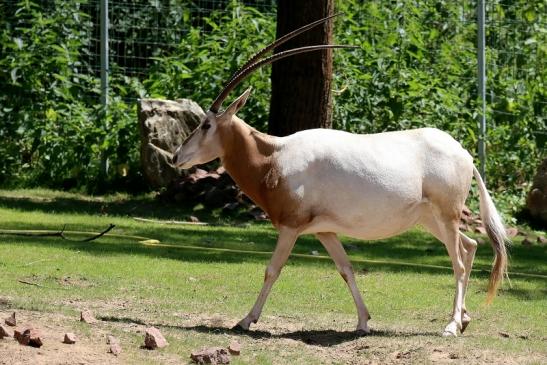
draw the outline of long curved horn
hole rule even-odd
[[[323,18],[303,26],[279,38],[262,49],[255,54],[243,65],[233,74],[227,84],[229,84],[241,73],[250,66],[260,59],[263,55],[286,42],[302,33],[319,25],[333,18],[345,14],[343,13],[336,13],[336,14]],[[220,108],[223,101],[227,94],[222,98],[219,97],[224,94],[224,89],[214,101],[209,110],[216,113]]]
[[[245,69],[254,63],[262,56],[277,47],[285,43],[291,39],[331,19],[345,14],[341,12],[326,17],[313,22],[303,26],[277,39],[256,53],[243,65],[233,74],[229,81],[231,81],[240,73]]]
[[[217,97],[209,110],[215,113],[217,113],[223,101],[233,89],[253,72],[259,68],[284,58],[292,56],[297,54],[321,50],[327,49],[348,48],[360,48],[356,46],[344,45],[317,45],[311,46],[301,47],[277,53],[258,61],[244,69],[231,80]]]

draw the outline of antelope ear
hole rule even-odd
[[[251,92],[252,88],[253,87],[249,87],[245,92],[234,101],[230,104],[230,106],[221,114],[224,115],[232,116],[235,114],[244,106]]]

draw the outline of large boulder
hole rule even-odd
[[[138,115],[141,137],[141,163],[145,177],[151,186],[155,188],[167,187],[174,181],[183,176],[184,172],[173,167],[170,163],[170,156],[160,150],[168,151],[172,153],[199,124],[205,113],[198,104],[188,99],[180,99],[176,101],[152,99],[140,99],[138,106]]]
[[[547,225],[547,158],[544,158],[538,169],[538,170],[533,180],[532,187],[527,197],[527,208],[532,216]]]

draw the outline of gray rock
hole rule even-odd
[[[547,224],[547,158],[545,158],[539,166],[536,174],[533,180],[532,186],[526,201],[527,208],[532,216],[539,219],[544,223]]]
[[[178,99],[177,101],[150,99],[141,99],[138,106],[138,115],[141,138],[141,163],[144,175],[151,186],[155,188],[168,187],[171,183],[184,174],[181,170],[174,168],[170,163],[170,157],[168,153],[173,153],[175,150],[198,125],[205,114],[198,104],[188,99]],[[167,154],[160,150],[167,151]]]

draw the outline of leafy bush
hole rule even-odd
[[[391,2],[347,0],[340,3],[340,9],[348,15],[337,27],[337,42],[360,45],[359,52],[336,52],[336,76],[335,121],[337,128],[366,133],[429,126],[437,127],[449,132],[476,156],[478,121],[476,40],[477,36],[474,2],[430,1],[411,2],[407,1]],[[518,194],[520,204],[514,205],[514,199],[506,199],[513,213],[518,209],[541,155],[544,151],[535,138],[546,130],[545,118],[546,94],[545,88],[546,32],[538,22],[545,13],[545,2],[521,0],[509,3],[498,1],[489,7],[487,30],[487,68],[489,109],[487,113],[487,174],[489,187],[498,190],[500,194]]]
[[[250,7],[244,7],[233,1],[226,12],[215,12],[204,20],[209,28],[206,34],[201,27],[191,27],[188,33],[169,57],[156,57],[157,63],[151,68],[148,78],[143,82],[151,97],[174,99],[182,96],[195,100],[204,108],[210,105],[232,74],[249,58],[260,49],[275,38],[275,20]],[[253,88],[251,100],[240,113],[242,118],[257,128],[265,130],[268,117],[270,89],[270,68],[262,68],[236,89],[226,102],[227,103],[251,84]]]
[[[140,56],[153,58],[141,66],[151,66],[145,75],[125,69],[127,60],[116,56],[111,69],[109,110],[106,116],[99,106],[99,78],[93,66],[97,60],[88,51],[96,43],[96,1],[36,0],[0,3],[0,34],[0,119],[0,154],[0,184],[95,187],[99,181],[126,185],[140,180],[135,100],[139,97],[191,98],[206,108],[230,75],[253,53],[274,38],[275,18],[232,0],[224,10],[201,13],[189,0],[161,0],[171,10],[163,17],[155,2],[145,2],[132,13],[122,13],[123,3],[115,2],[117,17],[124,20],[115,31],[128,44],[141,36],[147,39],[157,35],[133,33],[130,22],[139,18],[145,29],[151,29],[154,21],[163,24],[157,36],[178,42],[167,47],[145,48]],[[336,42],[359,45],[358,51],[341,50],[335,52],[334,122],[336,128],[363,133],[428,126],[434,126],[449,132],[473,153],[477,145],[476,26],[473,2],[433,1],[373,1],[346,0],[337,2],[338,9],[345,12],[345,17],[337,20]],[[488,113],[487,170],[489,187],[522,197],[543,151],[536,141],[545,131],[545,69],[547,44],[544,24],[545,2],[519,0],[511,2],[497,0],[489,3],[489,23],[487,28],[489,109]],[[235,91],[232,98],[252,84],[254,91],[241,117],[259,129],[266,130],[270,91],[269,68],[255,74]],[[108,176],[100,176],[102,156],[107,156],[111,166]],[[514,198],[506,200],[514,205]]]
[[[3,13],[9,15],[0,19],[0,42],[2,49],[0,60],[0,82],[3,86],[0,95],[0,118],[2,122],[0,133],[3,142],[0,146],[0,153],[7,157],[0,160],[0,185],[37,185],[58,187],[93,186],[97,183],[101,168],[101,155],[108,155],[113,166],[130,165],[138,172],[136,146],[126,150],[125,145],[137,145],[138,138],[134,126],[134,108],[122,102],[119,96],[112,97],[110,113],[105,117],[104,112],[99,105],[100,83],[88,64],[82,63],[82,51],[90,40],[89,33],[92,25],[87,14],[81,10],[81,2],[56,0],[38,4],[30,1],[3,4]],[[115,80],[113,84],[123,85]]]

